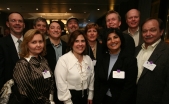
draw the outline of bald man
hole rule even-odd
[[[126,22],[128,26],[128,29],[123,32],[126,33],[130,35],[134,40],[135,44],[135,47],[143,43],[143,38],[142,40],[141,32],[139,27],[140,19],[140,11],[139,11],[136,9],[131,9],[126,13],[125,18],[126,16]]]

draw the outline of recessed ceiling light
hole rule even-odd
[[[96,10],[101,10],[99,8]]]
[[[10,10],[10,8],[7,8],[7,10]]]
[[[38,10],[38,8],[35,9]]]
[[[86,13],[85,11],[84,13]]]
[[[71,10],[71,8],[68,9]]]

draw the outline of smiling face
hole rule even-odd
[[[137,9],[133,9],[129,11],[128,12],[126,15],[126,23],[128,24],[129,28],[138,28],[140,20],[140,15],[139,11],[135,10]]]
[[[29,42],[28,43],[29,55],[37,57],[43,50],[44,46],[44,42],[41,34],[35,34],[31,41]]]
[[[78,21],[76,19],[73,19],[69,20],[67,24],[67,28],[69,33],[70,34],[76,30],[79,29]]]
[[[120,24],[121,26],[121,21],[119,19],[117,14],[113,13],[112,13],[106,16],[106,24],[107,28],[119,28]]]
[[[17,13],[14,13],[10,14],[7,22],[6,23],[6,24],[10,29],[11,34],[16,35],[22,35],[23,30],[25,27],[24,21],[21,15]]]
[[[85,37],[84,39],[83,35],[78,35],[75,41],[74,42],[72,49],[74,50],[72,50],[75,55],[81,55],[84,51],[86,47]]]
[[[34,25],[34,29],[38,29],[42,34],[45,34],[47,30],[47,24],[45,22],[41,21],[37,21],[35,27]]]
[[[93,27],[89,29],[88,28],[86,35],[87,33],[87,38],[89,42],[93,42],[96,41],[98,34],[97,30],[95,30],[97,29]]]
[[[109,50],[110,54],[117,54],[120,50],[121,42],[120,38],[117,34],[113,33],[111,33],[108,35],[107,42],[107,46]]]
[[[163,30],[160,30],[158,21],[154,19],[150,20],[143,24],[142,29],[142,33],[143,39],[145,43],[145,45],[146,47],[153,44],[154,43],[161,38],[162,34],[163,34]]]
[[[60,23],[54,22],[52,22],[49,27],[48,33],[50,38],[55,39],[56,39],[60,38],[61,34],[62,33],[61,28],[59,24]]]

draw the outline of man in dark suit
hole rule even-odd
[[[144,43],[136,48],[136,53],[138,64],[138,68],[137,87],[137,95],[136,104],[169,104],[169,58],[169,47],[165,42],[161,40],[161,37],[164,31],[164,28],[163,23],[160,19],[152,18],[148,18],[144,23],[143,21],[142,30],[142,34],[144,42]]]
[[[67,46],[66,42],[65,42],[60,39],[61,35],[62,32],[60,23],[57,21],[52,21],[49,25],[49,27],[47,31],[48,33],[48,39],[46,39],[46,48],[47,54],[45,56],[46,60],[47,59],[49,66],[53,73],[54,73],[55,67],[60,56],[61,56],[66,53],[66,50]],[[55,85],[54,83],[54,90],[55,88],[54,97],[55,95],[54,99],[55,103],[58,104],[63,104],[63,102],[59,101],[57,95],[56,83]]]
[[[25,27],[23,16],[19,13],[17,12],[13,12],[8,15],[7,21],[6,24],[8,28],[9,26],[10,31],[10,35],[9,35],[5,37],[1,38],[0,43],[0,88],[2,88],[3,84],[7,81],[12,78],[13,72],[14,67],[16,63],[19,59],[19,54],[18,56],[19,51],[18,47],[20,43],[19,44],[18,40],[23,40],[23,30]]]
[[[106,27],[109,28],[120,28],[121,22],[121,18],[118,12],[114,11],[115,10],[111,10],[107,12],[106,17]],[[135,49],[135,44],[133,38],[128,34],[124,34],[123,32],[123,35],[125,39],[125,49],[123,50],[127,51],[125,52],[131,54],[129,55],[134,55]]]
[[[125,16],[127,25],[128,25],[128,29],[123,32],[127,34],[128,34],[134,39],[135,45],[136,46],[140,45],[144,42],[143,41],[141,34],[141,31],[139,27],[140,17],[140,11],[139,11],[136,9],[132,9],[128,11]]]
[[[62,32],[61,27],[58,21],[52,21],[49,25],[49,29],[47,30],[49,37],[50,38],[46,39],[46,46],[47,54],[45,56],[46,60],[47,59],[49,66],[53,72],[54,72],[54,71],[57,61],[61,55],[65,54],[66,52],[67,47],[67,43],[63,41],[60,39],[61,35]]]

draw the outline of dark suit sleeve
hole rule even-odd
[[[4,69],[4,64],[5,60],[4,55],[5,57],[3,48],[2,44],[3,46],[2,40],[0,40],[0,90],[3,86],[4,82],[4,77],[3,73]]]
[[[167,78],[166,76],[166,83],[165,81],[166,85],[163,92],[162,99],[161,103],[159,104],[169,104],[169,64],[167,64],[165,68],[166,71],[167,69],[167,74],[166,72],[167,76],[166,74]],[[169,58],[168,61],[167,63],[169,63]]]
[[[101,60],[98,60],[95,68],[95,75],[94,88],[94,93],[93,104],[101,104],[100,97],[99,98],[100,92],[100,87],[99,74],[99,69],[100,65],[101,61],[100,63]]]
[[[137,62],[136,58],[132,57],[131,58],[127,58],[125,61],[126,66],[124,67],[126,68],[125,71],[126,69],[125,74],[125,79],[126,79],[124,84],[123,91],[122,89],[121,94],[116,104],[133,104],[133,103],[135,100],[136,82],[137,76],[138,71]]]
[[[128,34],[123,33],[123,34],[125,40],[125,44],[124,48],[125,52],[129,54],[130,55],[134,56],[135,52],[135,46],[134,39]]]

